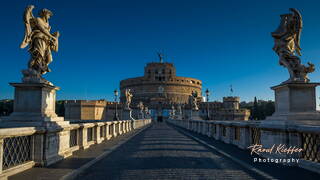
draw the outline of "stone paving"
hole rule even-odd
[[[80,175],[77,179],[83,180],[104,179],[123,179],[127,180],[146,179],[265,179],[264,177],[240,165],[199,143],[193,139],[181,133],[181,129],[170,126],[164,123],[155,123],[152,127],[136,136],[132,139],[105,158],[95,164]],[[273,167],[271,164],[271,169],[266,173],[275,179],[281,178],[288,179],[295,177],[306,177],[303,179],[316,179],[316,174],[305,170],[293,167],[287,167],[280,165]],[[235,147],[210,139],[206,139],[213,144],[218,143],[219,148],[226,148],[235,155],[242,156],[250,163],[248,152],[244,151],[233,152]],[[258,165],[254,167],[264,171],[270,167],[262,166]]]

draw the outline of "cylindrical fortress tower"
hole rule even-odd
[[[141,101],[146,105],[152,108],[152,104],[179,104],[188,103],[189,97],[193,91],[197,92],[200,97],[201,95],[202,82],[197,79],[184,77],[180,77],[176,76],[176,69],[172,63],[166,63],[161,62],[157,63],[153,62],[146,65],[144,71],[144,76],[140,77],[125,79],[120,82],[120,101],[125,103],[125,89],[129,89],[133,92],[133,96],[132,103],[135,104],[139,103]]]

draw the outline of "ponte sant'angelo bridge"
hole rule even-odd
[[[2,154],[1,176],[4,180],[9,174],[9,179],[15,180],[36,179],[287,179],[292,178],[319,179],[319,155],[314,149],[318,144],[318,133],[314,135],[312,127],[298,127],[288,130],[276,128],[259,127],[259,122],[206,121],[196,120],[183,121],[179,120],[169,120],[165,122],[152,122],[148,119],[143,120],[137,120],[76,124],[72,124],[70,128],[61,130],[58,134],[66,134],[67,139],[60,139],[59,147],[53,147],[49,144],[41,143],[47,147],[40,147],[40,141],[45,140],[45,136],[52,136],[51,133],[35,128],[18,128],[0,129]],[[263,133],[268,132],[277,133],[285,133],[290,136],[300,136],[303,150],[301,154],[288,155],[284,153],[279,156],[275,154],[263,155],[250,154],[251,151],[246,148],[252,144],[264,144],[267,139]],[[60,149],[55,158],[62,159],[52,164],[48,161],[54,156],[50,152]]]
[[[52,16],[52,12],[46,9],[41,10],[37,19],[32,14],[33,6],[28,6],[24,12],[25,36],[20,48],[29,47],[31,58],[27,69],[22,71],[23,75],[22,82],[10,84],[15,88],[14,99],[14,109],[12,115],[0,118],[0,179],[20,180],[93,179],[227,179],[320,179],[320,114],[316,109],[316,101],[315,88],[320,83],[311,83],[306,74],[314,72],[314,65],[310,63],[306,66],[302,64],[299,58],[295,53],[300,54],[299,38],[302,25],[301,14],[295,9],[289,9],[292,13],[281,16],[282,20],[279,29],[272,33],[275,43],[274,51],[279,55],[280,63],[289,70],[290,78],[286,81],[277,86],[272,87],[275,93],[275,113],[265,120],[257,121],[217,120],[202,120],[199,115],[196,96],[191,97],[189,114],[187,118],[182,118],[181,114],[171,114],[169,119],[162,122],[156,122],[146,116],[134,119],[130,107],[132,95],[127,88],[123,90],[126,105],[123,110],[123,115],[120,120],[108,121],[67,121],[55,113],[56,92],[60,89],[41,76],[50,70],[48,66],[52,60],[50,52],[58,50],[58,44],[59,32],[51,33],[48,19]],[[162,73],[157,73],[159,82],[166,78]],[[201,83],[191,79],[197,86]]]

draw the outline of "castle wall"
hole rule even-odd
[[[101,101],[89,100],[91,101],[83,100],[78,100],[74,101],[72,100],[70,101],[66,101],[65,106],[65,119],[70,120],[104,120],[105,118],[105,109],[106,103],[105,101]]]

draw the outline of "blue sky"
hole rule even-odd
[[[273,93],[270,87],[278,84],[289,77],[286,69],[278,65],[278,58],[272,50],[273,40],[270,33],[278,27],[280,14],[287,13],[290,6],[299,9],[303,16],[304,26],[301,39],[302,55],[302,62],[312,61],[318,69],[310,75],[311,81],[318,81],[320,74],[318,70],[320,66],[320,37],[319,8],[320,2],[295,0],[281,1],[272,0],[264,1],[251,0],[246,1],[232,0],[227,1],[201,0],[163,0],[159,1],[119,0],[110,1],[102,0],[81,1],[63,0],[11,0],[2,2],[0,33],[0,99],[13,97],[13,88],[8,85],[9,82],[20,82],[21,76],[20,71],[26,67],[29,57],[26,49],[19,49],[24,31],[22,16],[24,9],[28,4],[35,4],[34,15],[40,8],[47,8],[53,11],[54,15],[50,20],[53,31],[59,30],[61,34],[59,52],[53,54],[54,62],[49,66],[53,71],[44,77],[61,88],[57,95],[58,99],[112,99],[114,89],[119,87],[119,81],[126,78],[139,76],[143,75],[144,66],[148,62],[157,61],[156,51],[163,50],[165,54],[165,61],[173,62],[177,69],[177,75],[197,78],[203,80],[203,91],[207,88],[212,91],[212,100],[221,100],[223,96],[230,95],[229,88],[233,84],[234,94],[240,96],[242,100],[253,100],[254,96],[260,99],[273,99]]]

